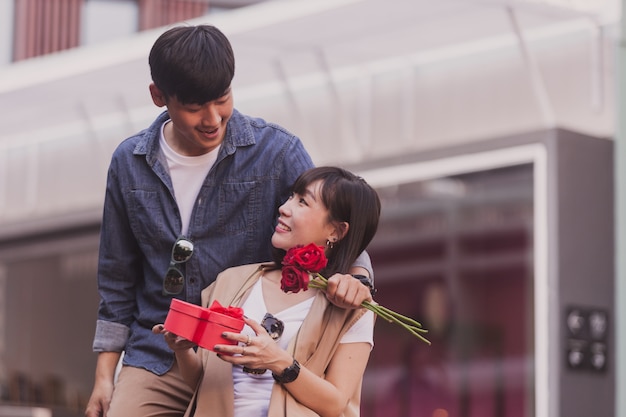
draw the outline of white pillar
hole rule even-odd
[[[7,304],[6,299],[7,275],[7,269],[4,264],[0,264],[0,387],[8,383],[7,377],[6,358],[6,308]]]
[[[626,416],[626,396],[620,395],[626,388],[626,237],[626,88],[626,22],[624,18],[624,10],[626,10],[626,0],[622,0],[621,32],[617,49],[616,81],[618,88],[616,108],[616,129],[614,155],[615,169],[615,221],[616,225],[615,248],[615,265],[616,269],[615,278],[615,350],[614,354],[616,363],[615,384],[616,402],[615,406],[616,416]]]
[[[14,0],[0,0],[0,67],[7,65],[12,62],[12,50],[14,27]]]

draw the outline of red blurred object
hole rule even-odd
[[[227,344],[234,345],[238,342],[222,338],[221,335],[224,331],[239,333],[243,328],[244,322],[242,317],[236,317],[211,310],[215,305],[217,310],[224,311],[225,309],[216,302],[209,308],[205,308],[174,298],[171,302],[170,308],[164,324],[166,330],[187,339],[208,350],[212,350],[216,344]],[[242,312],[241,309],[232,309],[236,312]]]

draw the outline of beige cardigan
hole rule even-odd
[[[311,308],[300,329],[287,348],[301,364],[315,374],[324,377],[325,371],[342,337],[351,326],[365,313],[365,309],[346,310],[339,308],[328,302],[321,290],[315,297]],[[219,359],[214,352],[199,348],[202,359],[204,373],[194,394],[185,416],[206,417],[232,417],[234,413],[234,397],[232,373],[232,365]],[[231,268],[221,273],[215,282],[202,292],[202,305],[207,308],[215,299],[225,306],[241,306],[255,282],[261,277],[263,271],[274,266],[270,264],[254,264]],[[319,416],[315,412],[302,405],[296,400],[279,384],[275,384],[272,391],[268,413],[268,417]],[[349,417],[357,417],[360,413],[360,404],[361,384],[355,392],[342,416]]]

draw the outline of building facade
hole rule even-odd
[[[216,24],[231,38],[237,59],[234,95],[238,110],[281,124],[301,137],[317,165],[339,164],[357,172],[378,189],[384,205],[380,230],[370,247],[380,303],[421,319],[431,331],[432,347],[413,342],[384,322],[377,323],[374,349],[363,387],[363,416],[537,416],[615,415],[616,378],[613,161],[616,132],[616,46],[619,36],[619,4],[614,1],[593,2],[519,1],[503,3],[398,0],[266,1],[227,11],[219,2],[86,0],[69,2],[81,9],[77,41],[61,52],[18,55],[17,34],[33,35],[15,19],[10,46],[0,45],[6,65],[0,69],[0,114],[4,114],[0,150],[0,384],[4,406],[47,406],[54,412],[80,415],[91,389],[96,358],[91,349],[98,300],[95,277],[104,181],[111,152],[121,140],[147,125],[159,111],[149,100],[147,54],[154,39],[173,21]],[[14,1],[11,13],[21,13],[44,10],[38,1]],[[177,15],[164,22],[168,6],[185,4],[197,17]],[[125,21],[113,34],[98,30],[98,23]]]

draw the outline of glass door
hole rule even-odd
[[[536,165],[530,162],[506,164],[494,167],[455,173],[459,166],[449,165],[453,173],[410,180],[411,176],[383,175],[383,170],[369,172],[363,177],[375,186],[381,197],[383,209],[379,231],[368,249],[374,266],[378,303],[417,319],[429,330],[427,337],[433,344],[428,346],[399,327],[379,320],[375,329],[375,344],[364,380],[361,413],[363,417],[523,417],[538,415],[536,401],[535,291],[534,278],[537,270],[535,245],[536,219]]]

